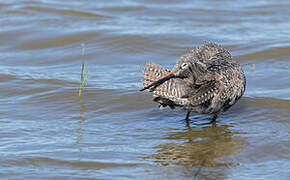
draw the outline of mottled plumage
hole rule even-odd
[[[246,82],[244,74],[239,64],[232,60],[230,53],[222,47],[214,43],[206,43],[200,47],[193,48],[191,51],[181,56],[174,68],[170,71],[152,62],[145,64],[148,68],[143,69],[143,80],[142,80],[144,88],[142,89],[153,93],[155,97],[154,101],[158,102],[163,107],[169,105],[172,109],[176,106],[183,107],[188,110],[187,120],[190,112],[194,112],[213,115],[213,122],[219,114],[225,111],[234,104],[244,94]]]

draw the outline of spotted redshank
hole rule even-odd
[[[182,107],[187,110],[186,121],[189,122],[189,117],[191,112],[213,115],[212,116],[210,123],[215,122],[219,115],[227,110],[239,100],[245,91],[246,81],[243,70],[241,69],[240,65],[233,60],[229,52],[224,48],[212,42],[209,42],[199,47],[195,47],[187,53],[181,56],[172,70],[170,71],[159,65],[152,62],[145,64],[146,68],[143,69],[143,78],[142,82],[144,87],[141,91],[145,90],[154,94],[154,101],[159,103],[161,108],[168,106],[172,108],[177,107]]]

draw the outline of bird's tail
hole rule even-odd
[[[177,78],[173,78],[168,80],[156,87],[152,87],[148,89],[145,90],[151,92],[154,94],[164,97],[170,97],[181,98],[184,94],[187,88],[182,80]],[[144,65],[148,68],[143,68],[142,82],[144,87],[146,87],[155,82],[159,80],[169,73],[170,71],[159,65],[152,62],[150,62]]]
[[[142,78],[143,78],[142,82],[144,87],[148,86],[154,82],[159,80],[160,79],[168,73],[170,71],[161,66],[152,62],[150,62],[144,65],[148,68],[146,68],[142,69],[143,74]],[[146,91],[152,91],[153,89],[154,88],[150,88]]]

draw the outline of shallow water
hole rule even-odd
[[[290,107],[290,12],[290,2],[273,0],[267,1],[215,1],[211,0],[196,2],[188,1],[116,0],[108,2],[104,0],[93,1],[21,0],[0,1],[0,124],[1,128],[0,157],[0,179],[190,179],[194,178],[199,179],[290,179],[289,162],[290,146],[289,139]],[[174,110],[166,109],[159,111],[150,94],[137,91],[141,88],[141,69],[145,62],[152,61],[171,68],[180,55],[192,47],[200,45],[206,41],[214,41],[228,48],[235,59],[242,65],[247,77],[247,88],[244,97],[234,106],[220,117],[216,125],[186,127],[184,119],[186,112],[181,109]],[[88,74],[87,85],[82,98],[77,97],[80,79],[82,43],[85,48],[85,57]],[[202,122],[206,121],[207,117],[193,114],[192,119]]]

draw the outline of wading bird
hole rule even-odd
[[[189,124],[189,117],[191,112],[213,115],[210,123],[215,122],[216,118],[223,112],[227,110],[238,101],[245,91],[246,81],[243,70],[241,69],[240,65],[233,60],[229,52],[224,48],[214,43],[208,42],[201,46],[193,48],[191,51],[181,56],[172,70],[170,71],[159,65],[152,62],[145,64],[146,68],[143,69],[143,79],[142,81],[144,88],[139,91],[145,90],[153,93],[155,101],[159,103],[161,108],[168,106],[172,108],[176,107],[182,107],[187,110],[186,121]]]

